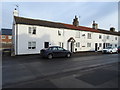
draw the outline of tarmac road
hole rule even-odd
[[[10,56],[3,57],[2,67],[3,73],[2,72],[3,78],[2,76],[3,81],[2,82],[3,88],[104,88],[102,87],[109,88],[117,88],[118,86],[118,62],[120,55],[118,54],[96,54],[98,55],[80,56],[74,57],[67,59],[69,58],[55,58],[51,60],[40,58],[40,56],[39,55],[21,56],[10,57]]]

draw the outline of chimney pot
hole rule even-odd
[[[79,26],[79,22],[77,16],[75,14],[75,19],[73,19],[73,25],[75,26]]]

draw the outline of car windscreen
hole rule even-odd
[[[106,49],[112,49],[112,47],[106,47]]]

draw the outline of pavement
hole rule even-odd
[[[118,59],[120,55],[118,54],[103,54],[93,53],[92,55],[90,54],[85,55],[87,54],[82,55],[77,53],[71,58],[57,58],[50,60],[41,58],[39,55],[17,56],[13,57],[7,56],[3,56],[3,68],[2,66],[3,72],[3,87],[6,88],[14,88],[12,87],[18,88],[22,87],[24,88],[28,87],[29,88],[33,87],[34,88],[44,88],[47,84],[47,88],[90,88],[107,87],[111,88],[116,87],[114,88],[118,87],[117,84],[117,79],[115,78],[110,82],[110,80],[111,78],[116,77],[117,74],[113,74],[111,73],[116,73],[117,67],[117,65]],[[111,70],[107,70],[103,68],[105,66],[113,64]],[[89,71],[90,74],[83,75],[84,73],[84,71]],[[107,81],[109,81],[109,83],[105,85],[101,85]],[[100,68],[98,67],[102,67],[102,68],[95,71],[92,69]],[[90,78],[94,79],[92,78],[97,77],[96,79],[92,81]],[[98,77],[102,76],[101,77],[101,79],[97,79]],[[107,78],[108,75],[110,75],[111,76]],[[105,76],[103,79],[102,77]],[[86,80],[84,79],[87,78]]]

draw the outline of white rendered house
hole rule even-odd
[[[79,26],[78,18],[75,15],[75,19],[73,21],[73,25],[69,24],[60,23],[56,22],[52,22],[43,20],[39,20],[14,16],[13,33],[12,31],[13,37],[13,53],[14,55],[31,54],[36,54],[40,53],[40,50],[44,48],[48,48],[50,46],[60,46],[72,52],[89,51],[100,51],[104,48],[110,45],[114,46],[115,47],[119,46],[118,43],[118,38],[120,38],[120,33],[114,31],[114,28],[111,28],[111,31],[110,31],[99,29],[98,28],[97,23],[96,25],[95,20],[92,25],[94,26],[92,28],[81,26]]]

